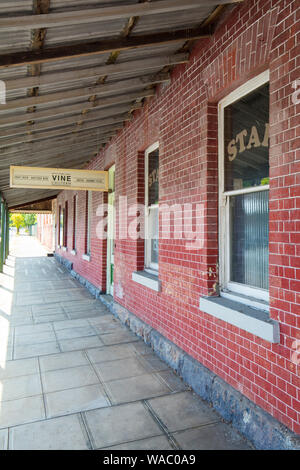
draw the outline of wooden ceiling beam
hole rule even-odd
[[[141,105],[138,103],[133,103],[135,100],[153,96],[155,93],[155,89],[146,89],[138,92],[128,92],[127,94],[101,98],[97,99],[95,102],[87,101],[83,103],[71,104],[65,104],[62,106],[56,106],[43,110],[37,111],[34,113],[27,113],[21,110],[22,114],[5,116],[5,113],[0,112],[0,116],[4,116],[6,117],[0,117],[0,127],[6,127],[4,126],[19,124],[33,120],[35,121],[42,119],[47,119],[69,114],[80,113],[84,115],[94,111],[94,110],[105,109],[111,106],[132,102],[132,109],[138,109]]]
[[[124,121],[130,120],[131,116],[129,112],[131,108],[124,106],[118,108],[110,113],[101,112],[97,113],[90,113],[86,115],[66,117],[57,120],[53,120],[35,124],[16,127],[11,127],[8,129],[2,129],[0,136],[0,143],[2,138],[25,134],[29,135],[29,134],[46,130],[73,125],[76,131],[75,125],[82,129],[89,127],[88,124],[92,123],[96,125],[98,122],[99,127]],[[90,119],[85,119],[87,115]]]
[[[28,64],[52,62],[69,59],[82,56],[86,56],[109,53],[109,52],[126,50],[140,48],[148,46],[155,46],[177,42],[211,37],[212,28],[209,26],[204,28],[201,27],[190,29],[179,30],[125,37],[120,37],[109,39],[104,39],[92,42],[84,42],[68,45],[58,46],[36,51],[24,51],[0,55],[0,68],[4,68],[12,66],[19,66]]]
[[[100,76],[107,75],[113,75],[123,73],[142,71],[153,68],[174,65],[187,62],[190,54],[184,53],[180,53],[166,56],[152,57],[147,59],[137,60],[133,60],[126,62],[103,65],[102,66],[59,72],[48,73],[37,76],[18,78],[5,80],[6,89],[7,91],[32,87],[41,87],[54,84],[64,83],[70,81],[85,79],[96,79]]]
[[[9,101],[0,108],[4,111],[9,110],[14,110],[18,108],[32,107],[40,105],[75,99],[86,98],[93,96],[100,96],[118,93],[121,91],[143,88],[149,85],[161,83],[169,81],[170,77],[168,73],[157,73],[136,78],[128,79],[96,86],[79,88],[72,90],[68,90],[37,96],[18,99]]]

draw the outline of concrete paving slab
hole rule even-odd
[[[55,314],[51,315],[47,315],[37,316],[33,315],[33,322],[36,324],[46,323],[51,322],[62,321],[67,319],[67,318],[66,314]]]
[[[182,381],[180,377],[170,370],[164,370],[166,371],[161,371],[155,374],[161,380],[166,383],[172,392],[177,392],[182,391],[189,390],[189,387]]]
[[[131,342],[126,344],[117,345],[111,346],[105,346],[101,348],[92,349],[86,352],[89,358],[92,363],[99,363],[109,361],[126,358],[134,356],[135,354]]]
[[[190,429],[180,432],[174,433],[174,437],[183,450],[251,450],[251,448],[246,441],[226,424],[222,423],[212,425],[208,425],[198,428]]]
[[[160,360],[158,356],[153,353],[152,354],[142,355],[140,355],[139,359],[146,369],[151,372],[169,370],[169,368],[167,364],[161,360]]]
[[[156,414],[165,425],[170,432],[187,429],[189,428],[216,422],[221,421],[218,415],[191,392],[182,392],[152,399],[148,402]]]
[[[148,370],[139,362],[137,358],[133,357],[129,357],[129,358],[95,364],[95,367],[101,379],[105,382],[113,380],[147,374]]]
[[[41,394],[42,393],[40,377],[37,373],[34,375],[25,375],[17,377],[9,378],[0,380],[0,403],[6,401],[19,399]]]
[[[62,351],[72,351],[84,349],[94,348],[103,346],[103,342],[100,340],[98,336],[92,336],[88,337],[79,338],[64,340],[60,340],[59,343]]]
[[[15,346],[14,355],[14,359],[17,359],[33,357],[55,353],[61,352],[57,343],[58,342],[48,342],[46,343],[42,343],[27,345],[17,345]]]
[[[95,449],[116,445],[130,441],[161,435],[162,431],[142,404],[138,403],[128,404],[120,406],[115,406],[98,410],[89,411],[85,413],[86,422],[92,437],[93,445]]]
[[[53,328],[51,323],[44,323],[40,325],[30,325],[20,326],[15,328],[15,335],[16,337],[26,335],[43,333],[48,332],[53,332]]]
[[[35,396],[33,397],[25,398],[16,400],[12,400],[1,403],[0,428],[4,428],[18,425],[43,419],[45,418],[45,412],[43,398],[42,396]]]
[[[59,331],[64,329],[75,328],[91,326],[88,320],[84,319],[77,319],[75,320],[69,320],[54,322],[53,326],[55,331]]]
[[[63,390],[73,388],[79,387],[92,384],[98,384],[99,380],[97,376],[91,366],[87,366],[78,366],[65,369],[61,369],[52,371],[42,372],[41,374],[43,386],[43,389],[45,393]]]
[[[7,450],[8,446],[8,429],[3,429],[1,430],[0,431],[0,451],[3,450]]]
[[[63,369],[90,364],[82,351],[76,351],[74,352],[70,352],[62,353],[46,356],[39,358],[41,371],[44,372],[61,369]]]
[[[111,381],[105,383],[112,401],[112,403],[116,404],[130,402],[145,399],[152,397],[170,393],[170,389],[158,380],[154,375],[147,374],[134,377]]]
[[[10,431],[9,449],[14,450],[86,450],[89,448],[87,438],[84,434],[82,424],[76,414],[69,416],[51,419],[12,428]]]
[[[106,396],[101,386],[97,384],[95,385],[91,385],[45,394],[46,412],[48,418],[63,415],[106,407],[110,405],[109,401]]]
[[[14,361],[10,361],[0,362],[0,380],[26,375],[34,374],[38,374],[39,372],[38,362],[37,358],[32,358],[28,359],[22,359]]]
[[[90,326],[86,326],[82,327],[76,327],[68,328],[56,331],[56,335],[58,340],[63,340],[68,339],[79,338],[84,337],[95,336],[96,334],[95,330]]]
[[[138,340],[137,336],[130,332],[125,329],[121,331],[99,335],[101,339],[105,345],[111,345],[130,342],[134,342],[138,341]]]
[[[45,331],[47,332],[36,333],[32,334],[20,335],[15,338],[15,344],[16,346],[21,345],[31,345],[35,344],[44,343],[54,342],[56,341],[56,337],[54,333],[54,331]]]
[[[113,450],[111,451],[123,450],[174,450],[167,438],[164,436],[157,436],[159,437],[154,437],[135,441],[131,442],[124,443],[120,445],[109,447],[101,450]]]

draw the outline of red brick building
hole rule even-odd
[[[170,83],[159,85],[155,96],[146,100],[144,104],[87,166],[94,170],[110,170],[110,192],[63,191],[57,198],[56,251],[78,278],[108,302],[109,298],[100,294],[113,293],[112,310],[157,350],[200,395],[211,402],[229,420],[256,443],[266,437],[267,422],[271,422],[274,430],[279,422],[296,434],[300,433],[300,188],[299,124],[300,96],[299,2],[295,0],[259,0],[243,2],[224,12],[212,37],[195,43],[188,62],[173,68]],[[111,234],[115,223],[115,236],[107,239],[102,236],[101,224],[106,214],[106,233]],[[170,218],[163,215],[165,207],[172,207]],[[144,223],[147,240],[132,233],[142,234]],[[116,209],[114,219],[111,209],[113,203]],[[145,205],[145,217],[141,208],[136,204]]]

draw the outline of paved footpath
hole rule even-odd
[[[228,425],[222,422],[218,414],[199,398],[139,339],[117,320],[99,300],[95,300],[90,293],[77,282],[54,259],[43,256],[29,256],[28,246],[41,250],[40,245],[31,238],[24,242],[25,236],[13,241],[11,254],[0,278],[0,449],[53,449],[57,450],[106,449],[136,450],[189,449],[248,449],[249,445]]]

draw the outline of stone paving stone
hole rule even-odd
[[[170,432],[187,429],[189,428],[216,422],[220,421],[220,419],[216,413],[191,392],[182,392],[149,400],[149,404],[161,420],[166,426]]]
[[[45,418],[45,414],[43,398],[42,396],[33,396],[35,397],[30,397],[16,400],[12,400],[1,403],[0,428],[4,428],[22,424],[35,421],[40,420]]]
[[[108,333],[104,335],[99,335],[101,339],[105,345],[111,345],[130,342],[138,341],[138,340],[137,336],[130,332],[124,329],[123,331],[119,331],[115,333]]]
[[[42,392],[40,378],[41,377],[37,374],[33,375],[24,375],[0,380],[0,402],[19,399],[41,394]]]
[[[97,384],[95,385],[91,385],[45,394],[46,410],[47,417],[51,417],[70,414],[72,413],[94,409],[110,406],[110,404],[101,386]]]
[[[95,367],[98,372],[101,379],[105,382],[113,380],[136,376],[145,374],[149,371],[134,357],[128,357],[130,358],[115,360],[117,361],[110,361],[96,364]]]
[[[26,375],[35,374],[39,373],[38,361],[37,358],[31,358],[29,359],[24,359],[13,361],[5,361],[4,363],[0,362],[0,380],[15,377]]]
[[[14,359],[17,359],[33,357],[38,356],[51,354],[60,352],[57,342],[48,342],[46,343],[41,343],[29,345],[17,345],[15,346],[14,355]]]
[[[56,331],[56,335],[58,340],[70,339],[84,337],[95,336],[96,333],[94,329],[90,326],[86,326],[84,327],[68,328],[61,330]]]
[[[89,448],[87,438],[84,433],[82,425],[77,415],[74,415],[51,419],[15,427],[10,430],[9,449],[14,450],[86,450]]]
[[[162,383],[153,375],[149,374],[145,375],[141,375],[136,377],[132,377],[119,380],[110,381],[105,383],[112,401],[115,405],[116,404],[146,399],[152,397],[170,393],[170,389]]]
[[[218,423],[216,424],[203,426],[199,428],[190,429],[180,432],[174,433],[174,437],[183,450],[250,450],[251,448],[247,442],[226,424],[222,423]]]
[[[64,340],[60,340],[59,343],[62,351],[71,351],[85,349],[93,348],[103,346],[103,344],[101,340],[96,336],[92,336],[88,337],[79,338]]]
[[[0,431],[0,451],[3,450],[7,450],[8,446],[8,429],[3,429],[1,430]]]
[[[74,352],[70,352],[62,353],[46,356],[39,358],[41,371],[44,372],[61,369],[64,369],[84,365],[90,365],[87,359],[82,351],[76,351]]]
[[[175,450],[171,445],[166,437],[162,435],[160,436],[129,442],[114,446],[101,449],[104,450],[113,450],[111,451],[120,450]]]
[[[55,370],[51,371],[43,372],[41,374],[43,386],[43,389],[45,393],[73,388],[77,388],[83,386],[93,384],[99,384],[99,380],[91,366],[77,366],[71,368]]]
[[[108,447],[130,441],[156,436],[162,434],[162,431],[145,408],[142,403],[133,403],[120,406],[115,406],[98,410],[89,411],[85,413],[87,425],[92,435],[94,447],[99,448]]]
[[[92,363],[99,363],[109,361],[126,358],[134,356],[134,351],[130,342],[126,344],[117,345],[111,346],[107,346],[100,348],[92,349],[86,352],[89,358]]]
[[[30,345],[42,343],[47,343],[51,342],[56,341],[56,337],[53,330],[52,331],[48,331],[40,333],[28,334],[24,335],[20,335],[15,338],[15,345]]]

